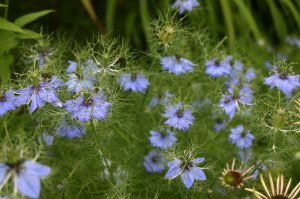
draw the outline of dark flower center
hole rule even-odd
[[[181,169],[183,170],[187,170],[188,171],[194,166],[192,162],[188,161],[190,162],[183,162],[180,166]]]
[[[34,85],[33,85],[32,89],[36,91],[38,91],[40,89],[40,85],[38,84]]]
[[[41,75],[44,81],[50,82],[52,75],[49,73],[45,73],[41,74]]]
[[[136,75],[135,73],[131,75],[131,80],[134,81],[137,79],[137,73]]]
[[[75,74],[79,80],[82,80],[83,79],[83,75],[77,72]]]
[[[6,101],[6,98],[4,94],[0,96],[0,101],[2,102]]]
[[[177,64],[178,63],[182,62],[181,61],[181,55],[180,57],[177,53],[175,56]]]
[[[6,164],[11,170],[15,170],[18,175],[23,168],[23,166],[22,166],[24,162],[24,160],[20,160],[20,161],[12,163],[6,163]]]
[[[153,156],[151,159],[153,163],[158,163],[159,161],[159,157],[157,156]]]
[[[215,60],[215,66],[219,67],[220,65],[220,60]]]
[[[229,171],[229,172],[225,174],[224,179],[225,184],[226,184],[232,187],[237,187],[241,184],[243,183],[243,177],[241,173],[237,171]]]
[[[247,133],[248,132],[244,131],[241,133],[241,137],[244,137],[242,138],[246,137]]]
[[[285,74],[281,74],[280,76],[279,74],[280,79],[285,80],[289,77]]]
[[[218,124],[222,124],[223,122],[224,121],[220,118],[218,118],[214,121]]]
[[[271,196],[270,199],[290,199],[286,196],[282,195],[274,195],[276,196]]]
[[[84,105],[89,106],[93,104],[93,100],[90,98],[89,98],[84,101]]]
[[[230,98],[229,97],[225,97],[224,100],[225,105],[226,104],[230,102]]]
[[[176,113],[177,117],[182,118],[183,116],[183,110],[178,110]]]

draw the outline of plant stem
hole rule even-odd
[[[9,4],[9,0],[5,0],[5,5],[7,5],[4,9],[4,18],[7,19],[8,19],[8,12]]]

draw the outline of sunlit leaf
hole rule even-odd
[[[31,22],[35,20],[52,12],[54,12],[54,10],[43,10],[43,11],[31,13],[24,15],[20,17],[15,20],[15,24],[20,27],[22,27]]]

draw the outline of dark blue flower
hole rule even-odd
[[[231,133],[229,137],[229,140],[239,148],[242,149],[248,148],[252,146],[252,142],[254,138],[254,137],[248,129],[246,132],[243,125],[239,125],[235,128],[232,128],[231,131]]]
[[[154,151],[150,151],[147,156],[144,157],[144,166],[147,171],[151,173],[161,173],[165,168],[166,161],[163,155],[159,152]]]
[[[193,122],[195,118],[194,117],[192,114],[192,109],[186,108],[185,110],[181,102],[178,102],[175,107],[171,105],[168,105],[163,116],[168,119],[164,122],[164,123],[173,128],[185,131],[187,131],[189,127]]]
[[[226,77],[230,74],[231,70],[231,66],[230,63],[231,57],[229,56],[224,60],[220,61],[215,59],[207,61],[205,65],[206,65],[206,74],[210,75],[210,76],[215,78],[216,77],[222,77],[220,76]]]
[[[190,61],[187,59],[182,58],[178,56],[170,56],[166,57],[162,57],[160,60],[160,62],[162,66],[163,70],[166,70],[177,75],[185,73],[191,71],[193,71],[194,64]]]
[[[90,97],[86,97],[80,96],[73,100],[68,100],[64,105],[65,109],[71,114],[72,118],[76,118],[81,122],[86,122],[90,120],[91,119],[101,120],[105,119],[108,115],[108,108],[112,105],[108,102],[104,101],[105,97],[106,98],[103,92],[101,92],[97,94],[92,94]]]
[[[195,159],[190,161],[184,162],[178,159],[176,159],[167,163],[168,167],[169,167],[169,171],[166,173],[165,178],[169,179],[173,179],[179,175],[181,175],[181,178],[186,188],[190,188],[193,184],[195,179],[196,180],[206,180],[206,176],[202,169],[200,167],[196,166],[204,161],[204,158],[197,158]]]
[[[299,87],[300,87],[300,75],[290,75],[275,73],[275,74],[270,76],[270,77],[265,78],[265,79],[264,83],[272,88],[276,87],[283,92],[286,96],[290,96],[295,89]]]
[[[2,116],[7,112],[15,109],[15,101],[16,99],[14,95],[14,91],[12,90],[8,90],[6,91],[2,93],[4,94],[0,95],[0,117]]]
[[[55,89],[51,87],[49,83],[47,82],[43,82],[37,85],[31,85],[23,89],[16,91],[20,95],[16,97],[16,105],[18,106],[31,103],[30,104],[30,113],[31,113],[39,107],[40,107],[44,106],[46,102],[47,102],[57,107],[62,107],[62,103],[58,97]]]
[[[176,0],[176,1],[172,6],[172,8],[178,8],[179,6],[179,12],[181,15],[184,11],[188,10],[186,11],[192,11],[193,7],[196,7],[200,5],[198,1],[196,0]]]
[[[149,140],[152,146],[157,147],[164,149],[167,149],[173,146],[173,145],[177,140],[174,134],[168,129],[167,128],[166,132],[154,131],[150,130],[151,138],[150,136]]]
[[[120,80],[119,78],[119,83],[125,91],[131,90],[131,91],[135,92],[139,92],[143,93],[146,90],[150,83],[149,82],[144,76],[143,74],[139,73],[132,73],[134,74],[129,73],[127,74],[125,74],[121,75]]]
[[[63,119],[60,123],[58,128],[57,129],[58,136],[68,138],[70,139],[75,138],[81,137],[85,132],[85,130],[84,126],[80,124],[75,122],[76,121],[68,121],[65,119]]]

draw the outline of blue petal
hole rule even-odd
[[[165,178],[170,179],[172,179],[178,176],[179,174],[180,176],[181,170],[179,167],[174,167],[172,168],[166,173]]]
[[[194,178],[191,172],[189,171],[184,171],[181,176],[183,182],[187,189],[188,187],[188,189],[193,185],[194,181]]]
[[[7,172],[9,168],[6,164],[2,163],[0,165],[0,186],[2,184],[7,174]]]
[[[26,169],[26,173],[30,174],[31,175],[39,176],[40,177],[49,175],[51,171],[51,168],[45,165],[43,165],[39,163],[32,161],[26,161],[24,164],[24,165]]]
[[[38,198],[40,193],[41,187],[40,183],[40,179],[39,177],[35,175],[31,175],[31,174],[25,171],[22,171],[17,177],[15,183],[15,187],[17,187],[18,191],[24,195],[28,197],[34,198]]]
[[[198,167],[194,167],[190,168],[190,175],[192,175],[194,179],[199,180],[206,180],[206,176],[202,169]]]
[[[190,161],[195,164],[199,164],[203,162],[205,159],[206,158],[197,158],[193,160]]]

